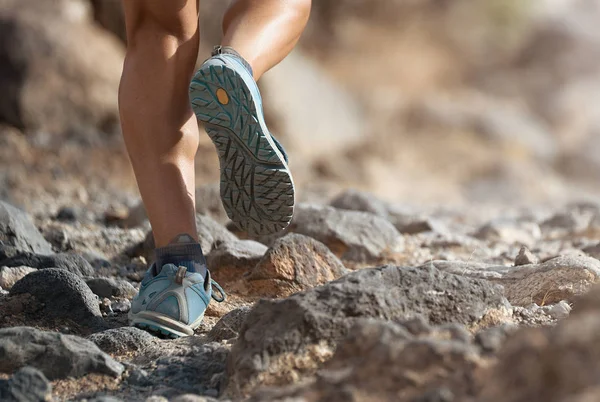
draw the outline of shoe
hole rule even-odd
[[[294,185],[288,165],[287,156],[282,146],[269,132],[266,126],[263,113],[261,96],[257,85],[253,78],[251,67],[236,52],[229,48],[216,47],[212,57],[205,61],[193,78],[190,87],[190,101],[197,118],[205,123],[205,129],[215,145],[219,155],[221,172],[220,189],[223,205],[230,219],[241,229],[252,235],[262,235],[276,233],[287,227],[292,219],[294,204]]]
[[[173,264],[165,264],[157,275],[154,263],[147,272],[143,280],[139,291],[132,301],[132,305],[129,315],[131,325],[172,338],[183,337],[193,335],[194,331],[201,323],[211,298],[219,302],[224,301],[226,296],[222,288],[210,278],[208,270],[206,280],[200,273],[188,272],[185,266],[177,266]],[[220,294],[219,298],[212,292],[213,286]]]

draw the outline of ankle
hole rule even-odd
[[[189,272],[197,272],[206,277],[206,262],[200,244],[191,236],[187,234],[180,234],[173,239],[168,245],[155,249],[156,259],[156,269],[159,273],[163,265],[169,264],[173,264],[177,266],[185,266]]]

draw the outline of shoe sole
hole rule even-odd
[[[198,119],[204,122],[207,133],[215,145],[219,156],[221,173],[220,190],[223,205],[230,219],[243,230],[252,235],[265,235],[279,232],[288,226],[293,215],[295,190],[293,180],[287,164],[268,131],[262,113],[249,89],[249,85],[237,71],[226,64],[208,61],[195,75],[190,86],[190,100],[194,111]]]
[[[151,311],[142,311],[136,314],[129,312],[129,319],[132,326],[148,331],[160,336],[165,336],[173,339],[190,336],[194,334],[194,329],[198,327],[203,317],[201,317],[193,324],[189,326],[175,320],[165,315]]]

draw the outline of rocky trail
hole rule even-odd
[[[137,207],[111,223],[66,213],[33,217],[4,201],[0,205],[0,399],[8,401],[65,400],[112,401],[423,401],[592,401],[600,397],[597,385],[600,357],[596,353],[600,330],[600,288],[594,288],[600,274],[600,203],[574,202],[557,209],[426,209],[409,211],[364,192],[347,189],[325,204],[300,204],[290,229],[276,237],[252,239],[228,226],[221,212],[197,214],[198,231],[213,276],[229,291],[226,303],[210,305],[205,321],[194,336],[174,340],[158,338],[126,323],[130,302],[152,255],[148,225]]]

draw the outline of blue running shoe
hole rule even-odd
[[[205,123],[206,130],[215,145],[219,155],[221,172],[220,189],[223,205],[230,219],[243,230],[254,235],[261,235],[279,232],[289,225],[292,218],[294,206],[294,185],[287,161],[287,156],[281,144],[269,133],[264,120],[261,96],[250,67],[240,55],[230,48],[217,46],[212,57],[205,62],[193,77],[190,87],[190,100],[197,118]]]
[[[194,331],[201,323],[211,298],[219,302],[224,301],[226,296],[222,288],[210,278],[210,274],[207,270],[206,281],[202,274],[187,271],[187,267],[170,264],[163,265],[160,273],[156,273],[154,263],[147,272],[143,280],[139,291],[132,301],[132,306],[128,316],[132,325],[147,330],[173,338],[183,337],[193,335]],[[219,292],[219,296],[215,295],[212,290],[213,286]]]

